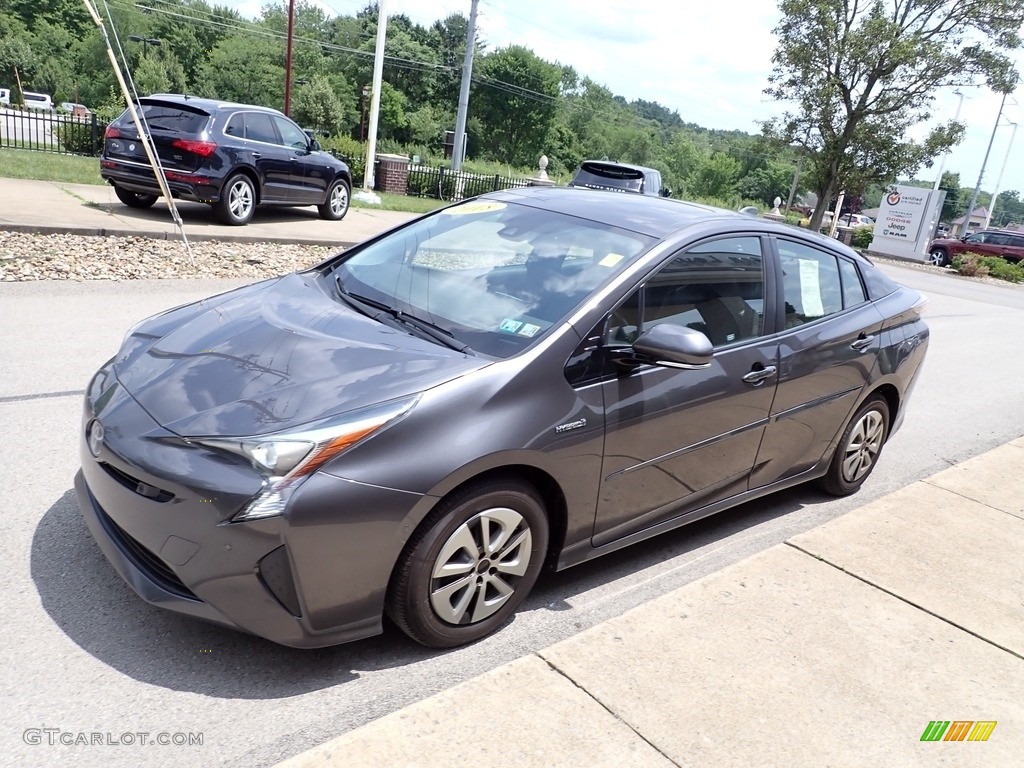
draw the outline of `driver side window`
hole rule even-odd
[[[643,331],[655,325],[669,323],[687,327],[705,334],[716,348],[729,345],[760,336],[764,326],[764,263],[760,239],[755,236],[721,238],[701,243],[675,257],[648,279],[609,317],[605,338],[606,345],[617,346],[632,344]]]

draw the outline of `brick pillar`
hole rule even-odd
[[[391,154],[377,154],[376,158],[379,163],[375,179],[376,191],[406,196],[408,187],[409,164],[410,160],[407,156]]]

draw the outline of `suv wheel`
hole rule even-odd
[[[319,213],[322,218],[335,221],[340,220],[346,215],[350,204],[350,188],[344,179],[338,178],[329,187],[325,203],[318,206]]]
[[[947,252],[941,248],[933,248],[928,255],[928,263],[940,267],[946,267],[950,262]]]
[[[222,189],[220,199],[214,206],[218,216],[223,223],[235,226],[245,225],[250,221],[254,213],[256,202],[256,196],[253,184],[249,177],[242,173],[238,173],[230,177]]]
[[[146,209],[152,206],[158,198],[154,195],[139,193],[115,186],[114,189],[116,195],[121,202],[127,206],[138,209]]]

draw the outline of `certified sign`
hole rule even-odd
[[[929,190],[901,185],[892,185],[883,199],[876,222],[874,237],[904,242],[911,244],[916,242],[926,215],[929,196]]]

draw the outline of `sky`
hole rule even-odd
[[[772,32],[781,15],[774,0],[555,0],[479,0],[478,33],[489,50],[512,44],[524,45],[543,58],[565,64],[629,100],[645,99],[678,111],[683,120],[711,128],[760,133],[758,122],[781,114],[785,106],[764,95],[776,41]],[[962,186],[975,187],[1000,106],[1000,97],[983,88],[966,88],[959,119],[967,125],[966,137],[945,159],[944,170],[959,172]],[[1009,98],[985,168],[981,189],[992,191],[1005,163],[1000,188],[1024,191],[1024,126],[1018,140],[1009,121],[1024,121],[1024,88],[1017,99]],[[425,26],[454,12],[469,14],[470,0],[385,0],[388,14],[402,13]],[[953,119],[960,97],[949,91],[936,94],[933,111],[935,122]],[[366,5],[366,0],[315,0],[330,15],[355,14]],[[259,14],[260,0],[217,0],[251,18]],[[939,162],[930,169],[920,169],[918,179],[936,178]],[[1018,68],[1024,73],[1024,57],[1018,56]],[[926,130],[919,129],[911,137],[921,138]]]

